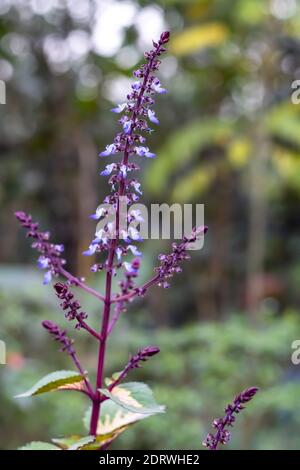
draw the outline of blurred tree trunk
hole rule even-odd
[[[248,310],[252,316],[256,317],[258,312],[259,305],[264,296],[264,285],[263,281],[264,275],[264,263],[266,244],[267,210],[266,184],[268,180],[267,169],[267,164],[270,151],[270,147],[268,139],[263,130],[258,118],[253,128],[253,154],[250,162],[249,183],[249,196],[250,200],[249,207],[249,235],[248,240],[246,294],[246,305]]]

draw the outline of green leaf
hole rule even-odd
[[[180,55],[191,54],[208,47],[214,47],[221,44],[227,40],[229,33],[228,29],[225,24],[218,22],[209,23],[192,26],[174,35],[170,42],[170,51],[175,54]]]
[[[148,414],[130,411],[119,405],[110,399],[102,403],[101,408],[100,418],[98,422],[97,433],[98,436],[103,436],[112,435],[111,440],[114,440],[117,436],[123,432],[134,423],[152,416],[152,414]],[[91,415],[91,408],[89,408],[86,413],[83,420],[85,428],[89,431],[89,427]]]
[[[94,436],[88,436],[84,437],[75,435],[66,438],[52,439],[55,444],[63,450],[98,450],[104,445],[109,443],[117,437],[120,433],[120,431],[115,431],[109,434],[105,434]]]
[[[61,450],[60,448],[53,444],[45,442],[39,441],[34,441],[30,443],[29,443],[24,446],[21,447],[17,450],[34,450],[57,450],[55,451]]]
[[[112,392],[106,389],[100,389],[100,392],[104,395],[109,398],[115,403],[125,409],[131,412],[141,414],[151,415],[164,412],[165,411],[165,407],[157,404],[154,398],[151,390],[146,384],[138,382],[131,382],[115,387]]]
[[[67,450],[68,449],[77,442],[82,439],[82,436],[74,435],[64,438],[53,438],[52,441],[55,444],[63,450]]]
[[[88,446],[89,444],[93,444],[96,440],[96,437],[94,436],[86,436],[88,437],[84,437],[79,440],[71,445],[68,449],[69,450],[82,450]]]
[[[23,398],[32,396],[52,391],[58,390],[62,387],[79,382],[83,380],[83,376],[73,371],[66,371],[57,371],[47,375],[40,380],[27,391],[23,393],[16,396],[15,398]]]

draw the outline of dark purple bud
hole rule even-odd
[[[160,41],[163,45],[164,44],[168,42],[170,37],[170,32],[168,31],[166,31],[162,33],[160,37]]]
[[[52,332],[56,330],[57,329],[57,325],[54,323],[48,320],[46,320],[42,322],[42,326],[47,330],[50,332]]]
[[[15,216],[20,222],[24,222],[28,220],[29,216],[27,216],[25,212],[21,211],[17,211],[16,213],[15,211]]]
[[[152,345],[150,345],[141,350],[141,356],[146,359],[147,358],[152,356],[160,352],[160,351],[159,347]]]
[[[64,294],[67,293],[68,289],[66,285],[63,283],[59,282],[54,285],[54,289],[55,289],[58,295]]]

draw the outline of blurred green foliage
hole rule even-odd
[[[172,37],[168,55],[163,62],[159,76],[170,92],[156,103],[161,126],[149,139],[149,146],[159,157],[153,162],[142,162],[145,202],[205,203],[205,223],[209,226],[204,249],[185,267],[184,277],[174,279],[170,291],[157,290],[135,305],[123,320],[110,344],[107,371],[108,375],[122,367],[128,354],[149,343],[158,343],[162,353],[131,376],[150,382],[159,403],[167,403],[168,413],[140,423],[122,435],[114,445],[118,448],[197,448],[209,429],[212,418],[222,414],[224,405],[238,392],[251,385],[260,385],[261,391],[238,419],[230,446],[234,448],[299,448],[299,375],[297,367],[291,364],[291,343],[298,337],[300,302],[300,214],[300,107],[291,103],[292,83],[300,75],[300,4],[294,0],[129,0],[38,0],[1,0],[0,5],[0,79],[6,82],[7,105],[0,105],[0,261],[1,339],[7,343],[8,364],[0,367],[0,410],[1,448],[14,448],[33,439],[44,440],[83,432],[82,419],[88,405],[83,398],[69,391],[67,398],[55,393],[27,401],[16,401],[12,397],[46,374],[70,366],[38,325],[45,318],[56,321],[62,316],[50,288],[42,288],[38,273],[18,267],[19,263],[31,263],[35,258],[12,216],[14,210],[28,210],[55,234],[55,241],[65,244],[69,267],[77,274],[88,276],[90,260],[80,256],[93,235],[94,225],[88,218],[107,192],[107,185],[100,179],[97,152],[112,140],[117,128],[115,117],[107,113],[114,103],[123,101],[134,69],[154,36],[169,27]],[[158,252],[168,250],[166,241],[145,242],[143,277],[151,273]],[[95,350],[85,335],[73,332],[87,369],[94,371]],[[80,298],[95,328],[99,323],[99,306],[86,298]],[[103,281],[97,280],[97,287],[103,289]]]
[[[124,364],[127,355],[148,344],[158,344],[162,352],[136,371],[131,373],[129,380],[146,381],[153,389],[156,400],[167,405],[166,414],[150,418],[135,425],[119,437],[112,447],[118,449],[188,449],[199,448],[213,418],[222,415],[224,406],[240,391],[250,385],[260,386],[260,392],[237,419],[230,448],[275,449],[299,449],[298,432],[300,421],[300,373],[298,367],[291,363],[291,345],[300,326],[299,316],[294,311],[287,311],[279,318],[267,309],[256,324],[241,315],[232,315],[226,323],[216,323],[188,324],[179,330],[167,328],[137,329],[130,317],[122,320],[109,344],[107,376],[120,369]],[[27,388],[44,375],[59,368],[71,368],[69,361],[64,355],[55,352],[57,348],[40,326],[40,321],[44,318],[59,321],[60,314],[46,294],[41,299],[41,289],[36,277],[28,272],[25,277],[32,279],[30,290],[19,289],[13,299],[5,289],[1,291],[1,304],[6,317],[2,323],[8,348],[7,366],[1,366],[1,448],[15,448],[30,440],[44,440],[49,442],[49,438],[67,436],[75,433],[84,434],[83,416],[88,406],[87,400],[74,392],[56,392],[30,399],[12,399],[14,395]],[[90,369],[93,363],[94,350],[83,332],[78,333],[69,328],[70,335],[76,338],[76,346],[83,355],[85,366]],[[24,276],[24,270],[18,274]]]

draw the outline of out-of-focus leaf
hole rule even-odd
[[[297,147],[300,147],[300,135],[299,131],[300,115],[300,107],[289,102],[285,102],[275,107],[265,116],[264,120],[264,124],[267,131],[286,142],[291,144]]]
[[[273,154],[273,164],[281,178],[282,182],[297,191],[300,191],[300,154],[294,153],[284,149],[276,149]]]
[[[131,382],[115,387],[112,392],[111,392],[106,389],[101,389],[100,392],[109,398],[118,405],[127,410],[136,413],[150,415],[165,412],[165,407],[157,404],[154,399],[153,394],[151,390],[146,384],[138,382]]]
[[[215,176],[216,172],[216,168],[211,165],[206,165],[194,168],[190,173],[180,179],[173,189],[172,194],[172,199],[181,202],[186,202],[190,200],[194,197],[197,197],[205,191],[209,187]]]
[[[262,22],[268,12],[267,10],[268,6],[268,2],[263,2],[260,0],[245,0],[236,2],[234,9],[234,15],[238,21],[245,24],[254,25]]]
[[[185,11],[185,15],[186,17],[195,21],[195,19],[202,18],[209,10],[212,4],[211,0],[202,0],[201,2],[195,1],[197,2],[187,2],[187,5]]]
[[[79,374],[73,371],[61,370],[63,371],[57,371],[47,375],[40,380],[27,391],[18,395],[14,398],[23,398],[32,396],[57,390],[61,387],[64,386],[64,387],[82,381],[83,377]]]
[[[24,446],[21,447],[17,450],[28,450],[32,451],[37,450],[57,450],[55,451],[61,450],[61,449],[53,444],[45,442],[39,441],[34,441],[30,443],[29,443]]]
[[[251,154],[251,144],[248,138],[239,138],[234,140],[229,144],[228,149],[228,159],[230,163],[231,163],[233,167],[238,169],[244,167],[248,161]]]
[[[158,157],[149,168],[147,172],[147,178],[144,183],[149,191],[154,195],[161,194],[166,185],[166,181],[171,175],[185,166],[188,162],[194,158],[195,154],[201,150],[201,148],[211,143],[223,145],[227,142],[232,134],[233,130],[229,123],[215,119],[207,119],[194,121],[181,128],[176,130],[168,139],[165,144],[158,153]]]
[[[222,23],[212,22],[204,24],[190,27],[175,35],[173,37],[170,43],[170,51],[174,54],[181,55],[193,53],[205,48],[210,47],[217,46],[222,43],[228,38],[229,32],[227,27]]]

